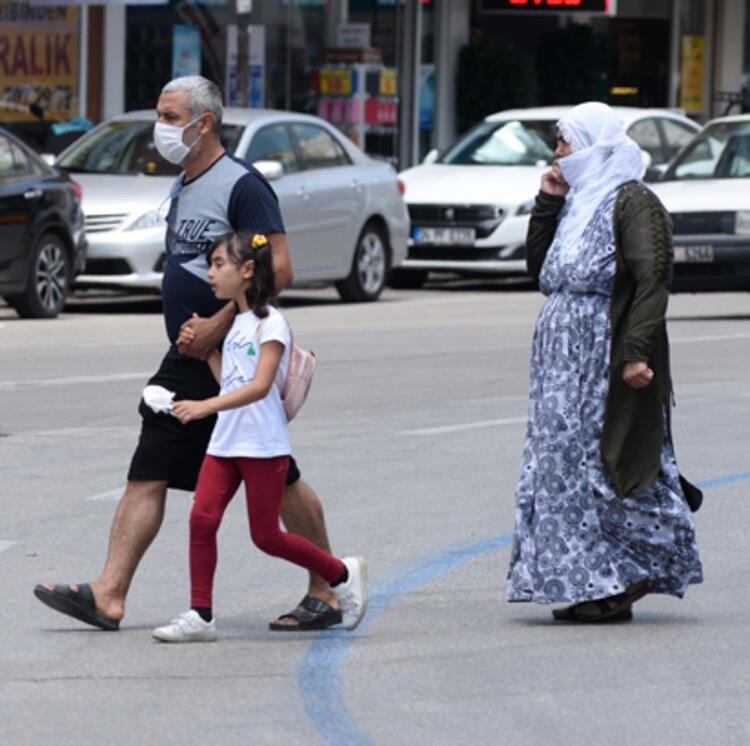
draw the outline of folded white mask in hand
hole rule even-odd
[[[142,395],[145,404],[151,408],[155,413],[163,412],[172,414],[172,406],[176,392],[172,392],[161,386],[155,385],[149,385],[144,388]]]

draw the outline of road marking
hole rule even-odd
[[[686,342],[690,343],[695,342],[714,341],[718,341],[750,338],[750,333],[738,333],[734,334],[726,334],[706,335],[691,337],[670,337],[670,343],[679,343]]]
[[[17,543],[16,541],[0,540],[0,553]]]
[[[0,390],[9,390],[31,388],[39,388],[56,386],[90,384],[107,383],[135,380],[146,380],[153,374],[140,372],[138,373],[117,373],[92,376],[82,376],[66,377],[46,379],[27,379],[12,381],[4,381],[0,382]]]
[[[527,417],[516,417],[503,419],[479,421],[468,423],[410,430],[400,431],[401,435],[424,435],[445,434],[489,427],[494,427],[511,424],[521,424],[527,421]]]
[[[125,487],[118,487],[118,488],[83,498],[86,501],[118,501],[121,497],[124,491]]]
[[[352,646],[362,632],[392,606],[398,603],[411,593],[468,563],[507,546],[512,542],[512,534],[507,534],[476,544],[445,549],[413,569],[409,569],[394,581],[381,588],[376,587],[370,595],[367,614],[355,633],[338,630],[325,631],[317,635],[299,669],[298,683],[307,714],[326,743],[332,746],[373,746],[373,741],[346,708],[342,679],[342,669]]]
[[[469,546],[443,549],[414,569],[408,570],[395,580],[383,587],[376,586],[369,599],[367,615],[354,633],[341,630],[328,630],[317,634],[300,666],[298,673],[298,685],[306,711],[318,732],[329,746],[374,746],[374,742],[345,706],[346,697],[343,687],[343,668],[352,646],[362,632],[390,608],[424,586],[476,559],[508,546],[512,543],[513,535],[509,533]],[[750,471],[698,482],[697,487],[707,489],[735,482],[750,480]]]

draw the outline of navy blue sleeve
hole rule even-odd
[[[285,233],[277,196],[270,185],[257,169],[250,166],[247,174],[243,176],[236,182],[229,199],[228,212],[229,223],[235,231],[242,230],[253,230],[267,234],[274,233]]]

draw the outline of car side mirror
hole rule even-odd
[[[431,164],[436,162],[441,155],[441,151],[437,148],[433,148],[426,154],[422,161],[423,164]]]
[[[272,181],[280,179],[284,174],[284,169],[282,164],[278,161],[264,160],[258,160],[252,164],[267,180]]]

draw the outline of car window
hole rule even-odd
[[[668,158],[672,157],[683,147],[688,144],[695,135],[697,130],[685,124],[669,119],[661,119],[661,124],[669,149]]]
[[[180,172],[180,168],[166,161],[157,151],[153,141],[153,120],[115,120],[93,130],[82,137],[57,161],[57,165],[70,172],[118,174],[142,174],[158,176],[170,175],[175,176]],[[233,153],[243,129],[236,125],[222,125],[222,143]]]
[[[0,136],[0,177],[5,179],[24,176],[28,176],[30,174],[37,173],[33,163],[25,151],[13,141],[8,138]]]
[[[262,128],[255,134],[245,156],[245,160],[251,163],[261,160],[275,161],[282,164],[285,173],[292,173],[299,170],[297,160],[289,133],[283,124],[277,124]]]
[[[60,167],[72,172],[123,174],[175,175],[179,173],[179,167],[172,165],[159,155],[153,143],[153,121],[140,120],[136,121],[120,120],[106,123],[80,138],[57,162]]]
[[[717,178],[745,178],[750,177],[750,134],[743,134],[730,137],[725,148],[718,161],[715,174]]]
[[[742,160],[744,156],[744,138],[750,135],[750,121],[720,122],[709,125],[682,150],[671,164],[664,176],[664,180],[677,179],[728,178],[746,176],[743,172]]]
[[[321,127],[311,124],[294,123],[292,129],[303,157],[305,169],[327,168],[346,165],[350,165],[351,162],[343,147],[331,134]]]
[[[471,165],[499,165],[503,166],[522,165],[535,165],[539,163],[551,163],[553,158],[553,150],[546,141],[549,136],[553,143],[556,131],[554,122],[546,122],[543,127],[531,122],[510,121],[508,122],[484,122],[471,130],[452,147],[446,153],[440,160],[441,163]]]
[[[643,150],[647,152],[651,157],[652,165],[658,165],[663,163],[668,159],[663,151],[662,145],[658,128],[656,122],[653,118],[647,118],[634,123],[628,128],[627,133],[639,146]]]

